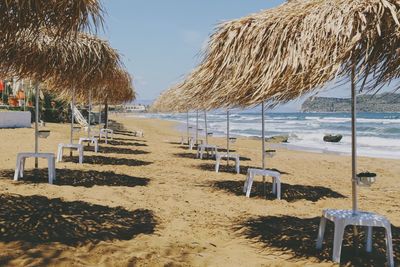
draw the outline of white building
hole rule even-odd
[[[138,104],[140,105],[124,105],[124,108],[125,112],[146,112],[146,106],[142,105]]]

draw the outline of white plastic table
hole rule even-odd
[[[188,141],[189,141],[189,149],[192,150],[193,150],[193,148],[195,144],[195,139],[192,137],[190,137]]]
[[[237,174],[240,174],[240,157],[238,154],[224,153],[216,153],[216,163],[215,170],[218,174],[219,171],[220,161],[222,158],[233,159],[235,160],[236,170]]]
[[[204,144],[199,144],[197,148],[197,158],[203,159],[203,155],[205,152],[210,150],[211,152],[211,156],[217,157],[216,156],[218,151],[217,151],[218,149],[216,145]]]
[[[81,144],[65,144],[61,143],[58,145],[57,162],[58,162],[62,161],[64,148],[76,149],[78,151],[79,157],[79,163],[82,164],[83,162],[83,145]]]
[[[85,142],[91,142],[89,143],[94,144],[95,152],[96,154],[98,151],[98,139],[94,137],[81,137],[80,139],[79,137],[79,142],[77,142],[81,145]]]
[[[23,173],[25,168],[25,162],[26,158],[44,158],[48,160],[48,175],[49,183],[53,185],[53,181],[56,179],[55,162],[55,155],[52,153],[36,153],[25,152],[21,153],[18,153],[17,157],[15,173],[14,174],[14,181],[18,181],[18,179],[23,177]]]
[[[136,137],[144,137],[144,132],[142,131],[134,131],[135,138]]]
[[[247,172],[247,175],[243,190],[244,193],[246,193],[246,197],[250,197],[251,190],[255,175],[265,176],[269,176],[273,178],[273,180],[272,193],[277,195],[277,199],[281,200],[281,186],[280,173],[276,171],[266,170],[259,169],[249,168]]]
[[[352,210],[343,210],[327,209],[323,211],[320,223],[316,248],[321,250],[322,246],[326,224],[326,220],[333,221],[335,226],[334,233],[333,255],[332,260],[335,262],[340,263],[341,249],[345,227],[349,225],[361,226],[365,226],[367,231],[366,240],[366,248],[367,252],[372,252],[372,235],[373,227],[383,227],[386,231],[387,260],[390,267],[394,267],[393,249],[392,240],[391,225],[388,219],[383,216],[369,212],[358,211],[354,214]]]
[[[181,145],[184,145],[185,144],[185,140],[187,140],[188,143],[187,143],[190,147],[190,139],[191,141],[192,137],[181,136]]]
[[[105,140],[106,145],[108,143],[108,139],[110,133],[111,135],[111,140],[113,140],[113,136],[114,132],[112,129],[108,129],[102,128],[100,131],[99,137],[100,141],[103,137]]]

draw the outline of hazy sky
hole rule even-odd
[[[112,46],[119,50],[123,57],[124,62],[130,73],[134,76],[135,86],[138,93],[138,99],[155,99],[163,91],[175,83],[196,66],[200,59],[199,53],[206,44],[209,36],[217,24],[223,21],[238,18],[261,10],[279,5],[284,1],[272,0],[103,0],[107,12],[105,37],[111,42]],[[335,90],[322,94],[324,95],[347,96],[349,91],[344,89]],[[298,108],[302,101],[300,100],[280,108],[284,111],[291,111]]]

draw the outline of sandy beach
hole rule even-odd
[[[40,170],[36,173],[32,171],[33,161],[28,162],[25,177],[16,183],[12,180],[17,152],[34,150],[34,129],[0,129],[2,149],[0,156],[0,265],[17,266],[336,266],[331,260],[332,251],[333,225],[329,223],[323,250],[318,252],[314,247],[321,213],[324,208],[351,209],[351,161],[349,156],[343,156],[292,151],[278,148],[276,156],[267,160],[267,166],[282,173],[282,200],[276,200],[271,191],[271,180],[267,179],[267,197],[263,199],[261,178],[257,177],[250,200],[242,192],[247,167],[259,167],[261,162],[260,141],[240,138],[231,148],[241,155],[241,174],[235,175],[233,165],[228,169],[223,161],[220,174],[214,171],[215,159],[195,159],[195,153],[180,145],[180,135],[174,123],[160,120],[114,116],[113,128],[117,130],[114,140],[107,144],[101,143],[99,153],[93,153],[93,146],[85,150],[84,164],[78,165],[76,156],[57,164],[57,180],[54,185],[48,185],[46,163],[40,160]],[[359,209],[383,214],[391,221],[396,263],[400,262],[400,165],[398,160],[359,158],[359,170],[378,173],[378,182],[370,188],[359,188]],[[367,254],[361,249],[356,257],[349,239],[351,228],[347,228],[346,238],[342,252],[342,262],[347,266],[382,266],[386,263],[383,231],[375,231],[373,254]],[[46,128],[52,131],[48,139],[40,139],[40,151],[56,153],[58,143],[69,141],[69,124],[47,124]],[[209,142],[225,148],[224,138],[210,138]],[[134,137],[131,130],[143,130],[145,137]],[[85,133],[75,134],[76,139]]]

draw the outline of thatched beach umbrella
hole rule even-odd
[[[203,100],[209,108],[253,106],[267,101],[266,106],[271,107],[291,100],[319,89],[336,78],[347,79],[351,76],[352,93],[357,81],[362,81],[361,88],[369,89],[380,88],[391,80],[400,76],[400,59],[399,55],[400,33],[400,4],[396,1],[376,0],[362,1],[328,0],[324,1],[308,0],[310,1],[292,1],[272,9],[221,24],[212,36],[203,61],[181,86],[191,101]],[[356,152],[355,125],[353,125],[353,178],[353,209],[357,211],[356,190]],[[352,101],[355,105],[355,93]]]
[[[400,3],[395,0],[348,1],[344,0],[307,0],[303,1],[291,1],[276,8],[265,11],[221,24],[212,36],[203,61],[181,86],[191,101],[203,100],[211,108],[224,107],[253,106],[267,101],[267,107],[272,107],[318,90],[336,78],[351,81],[352,103],[352,179],[353,211],[357,212],[358,207],[357,203],[356,124],[356,86],[360,81],[360,89],[378,90],[392,80],[400,76],[400,22]]]
[[[110,47],[108,43],[95,37],[82,33],[77,34],[77,39],[68,38],[64,39],[58,38],[48,34],[48,32],[42,32],[33,39],[31,31],[20,31],[19,38],[12,47],[3,47],[0,52],[7,60],[0,65],[0,73],[4,73],[16,75],[20,77],[28,77],[37,81],[36,86],[36,92],[38,92],[38,82],[46,82],[48,88],[55,89],[60,88],[72,90],[73,94],[81,94],[92,88],[102,88],[107,80],[118,74],[118,68],[120,64],[120,59],[118,53]],[[38,128],[36,122],[35,127],[36,131],[35,152],[37,152],[37,132]]]
[[[31,31],[37,32],[43,29],[51,30],[53,34],[63,37],[71,33],[75,33],[82,30],[89,30],[94,29],[98,26],[102,25],[103,21],[102,16],[103,13],[100,1],[96,0],[60,0],[54,1],[32,0],[4,0],[0,2],[0,36],[3,43],[5,39],[15,39],[17,32],[23,29],[28,29]]]
[[[159,112],[168,113],[166,112],[175,113],[182,113],[186,112],[186,128],[188,144],[189,144],[190,135],[189,116],[189,112],[196,109],[195,107],[191,107],[186,104],[187,102],[184,95],[180,91],[178,87],[173,87],[161,93],[161,95],[155,100],[150,109],[150,113],[151,112],[161,113]],[[197,133],[198,123],[195,124],[197,125],[196,131]],[[196,117],[196,122],[199,120],[197,120],[198,113]]]
[[[104,103],[105,101],[115,105],[133,101],[136,97],[133,86],[131,77],[128,72],[120,68],[112,75],[113,79],[109,80],[105,79],[109,76],[105,75],[98,79],[104,79],[103,87],[99,88],[91,88],[90,84],[85,88],[90,88],[87,90],[79,90],[80,93],[77,95],[73,93],[71,97],[70,89],[56,89],[59,99],[71,101],[71,118],[70,141],[73,144],[74,113],[72,109],[75,109],[75,103],[88,104],[89,108],[88,113],[87,138],[91,136],[91,113],[92,103]],[[100,107],[99,125],[101,122],[101,104]],[[55,91],[54,89],[50,89],[50,91]]]
[[[109,76],[104,73],[103,77],[99,77],[99,79],[104,79],[103,85],[99,88],[91,88],[91,85],[89,84],[84,88],[82,90],[78,90],[80,94],[74,94],[72,97],[69,89],[61,89],[57,88],[58,98],[69,101],[84,104],[88,104],[89,108],[88,113],[88,137],[90,137],[91,127],[91,108],[93,102],[98,104],[106,101],[111,104],[115,105],[133,101],[136,97],[132,82],[132,79],[129,73],[123,69],[119,68]],[[51,91],[55,91],[54,89],[50,89]],[[88,88],[88,90],[84,90]]]

